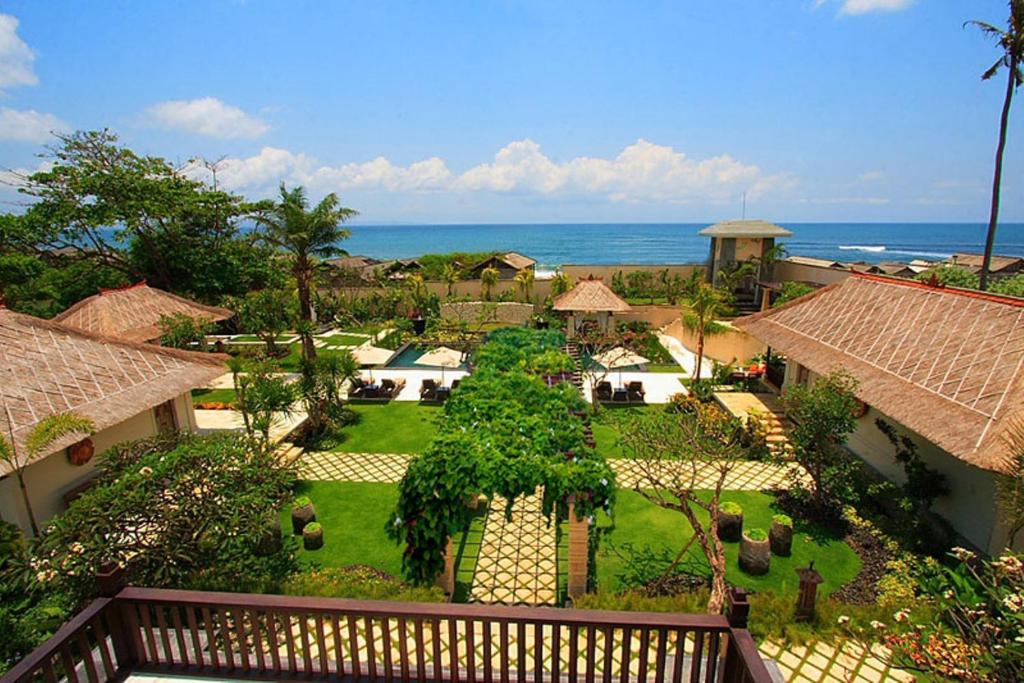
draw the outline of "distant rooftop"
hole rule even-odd
[[[732,238],[756,238],[787,237],[792,236],[792,232],[780,226],[761,220],[733,220],[717,223],[698,232],[701,236]]]

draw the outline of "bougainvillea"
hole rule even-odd
[[[552,522],[567,515],[567,498],[576,495],[576,514],[582,518],[599,508],[611,508],[614,492],[614,474],[603,458],[585,444],[583,422],[574,414],[587,408],[578,390],[567,382],[551,386],[530,371],[534,359],[558,349],[565,340],[559,332],[515,328],[497,331],[476,353],[477,370],[464,380],[446,403],[440,432],[423,454],[412,461],[400,485],[399,503],[387,530],[393,539],[406,544],[403,566],[410,580],[422,583],[432,581],[443,567],[446,539],[467,529],[473,514],[467,502],[479,495],[500,495],[510,501],[543,488],[543,510]]]

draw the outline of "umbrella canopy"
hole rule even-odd
[[[395,352],[391,350],[372,346],[361,346],[352,350],[352,354],[360,365],[381,365],[387,362]]]
[[[608,369],[611,369],[648,364],[651,361],[623,347],[616,347],[592,357],[593,361]]]
[[[444,368],[459,368],[462,364],[462,353],[456,350],[444,346],[440,346],[421,356],[415,361],[416,364],[421,365],[437,367],[441,367],[442,371],[442,385],[444,380]]]

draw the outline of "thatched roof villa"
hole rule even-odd
[[[568,318],[568,335],[571,339],[588,320],[593,321],[604,331],[609,331],[614,314],[631,311],[631,307],[600,279],[591,277],[579,281],[572,289],[556,297],[553,302],[553,310],[566,314]]]
[[[222,355],[195,353],[118,340],[0,308],[0,432],[23,449],[26,436],[35,425],[49,415],[70,411],[94,421],[97,431],[83,444],[80,435],[56,442],[50,452],[41,454],[26,470],[26,480],[35,513],[41,521],[63,511],[66,497],[91,479],[95,460],[93,456],[121,441],[140,438],[168,429],[196,429],[190,390],[204,385],[225,372]],[[10,467],[0,462],[0,518],[14,522],[27,531],[29,524]]]
[[[516,252],[508,252],[506,253],[496,254],[474,265],[470,272],[472,277],[479,278],[483,270],[492,267],[499,271],[499,278],[503,280],[513,279],[520,270],[529,269],[535,269],[536,260]]]
[[[157,342],[162,334],[158,323],[162,315],[184,314],[196,320],[220,321],[232,317],[233,312],[227,309],[201,304],[149,286],[144,282],[121,288],[102,290],[97,294],[82,300],[55,317],[54,321],[85,331],[133,342]]]
[[[874,424],[877,417],[885,420],[913,438],[926,465],[945,473],[953,492],[937,501],[935,508],[958,532],[984,551],[998,551],[1005,544],[1005,530],[999,521],[994,498],[994,475],[1006,469],[1012,454],[1006,436],[1012,425],[1024,419],[1024,300],[926,284],[895,278],[857,273],[778,308],[735,320],[733,324],[788,358],[784,385],[812,382],[818,376],[842,367],[859,381],[858,397],[869,406],[847,446],[886,477],[899,481],[904,476],[891,447]]]

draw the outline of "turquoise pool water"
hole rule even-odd
[[[440,366],[421,365],[416,362],[421,356],[430,351],[430,347],[420,346],[413,344],[404,349],[390,360],[385,366],[389,368],[403,368],[424,370],[433,368],[440,369]],[[466,370],[467,366],[463,363],[457,368],[445,368],[452,369]]]

